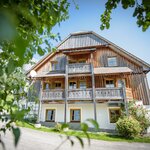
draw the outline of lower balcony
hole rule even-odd
[[[96,100],[108,100],[123,99],[123,92],[121,88],[96,88],[95,91],[95,96]],[[90,88],[86,88],[88,89],[74,89],[68,90],[68,100],[92,100],[93,96],[92,89]],[[43,91],[41,97],[42,100],[65,100],[65,91],[62,89],[54,89],[56,90],[47,91]]]
[[[96,99],[105,99],[109,100],[110,99],[115,99],[113,100],[118,99],[123,99],[123,92],[121,88],[96,88],[95,92],[96,92],[95,96],[96,94]]]
[[[46,90],[42,92],[41,99],[44,100],[64,100],[65,98],[65,94],[63,89],[57,89],[49,91]]]
[[[74,90],[69,90],[68,93],[68,100],[91,100],[92,98],[92,89],[72,89]]]

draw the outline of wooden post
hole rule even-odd
[[[146,92],[145,90],[147,97],[148,101],[147,99],[147,105],[150,105],[150,95],[148,82],[145,74],[143,74],[144,78],[145,88],[146,86]]]
[[[67,104],[68,96],[68,56],[66,56],[66,64],[65,77],[65,103],[64,108],[65,106],[64,111],[64,122],[67,123],[67,106],[68,102]]]
[[[122,80],[122,86],[123,96],[125,108],[126,113],[127,117],[129,115],[128,108],[128,103],[126,95],[126,88],[124,83],[122,79],[121,82]]]
[[[96,105],[95,92],[95,80],[94,73],[93,60],[93,53],[91,53],[91,66],[92,80],[92,96],[94,108],[94,118],[96,122],[97,120],[97,116]]]
[[[40,123],[41,117],[41,107],[42,93],[42,80],[41,82],[39,96],[39,100],[38,113],[38,118],[37,123]]]

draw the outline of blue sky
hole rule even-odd
[[[58,26],[54,27],[53,32],[57,33],[59,32],[62,40],[64,38],[69,34],[73,32],[82,31],[93,31],[104,37],[114,43],[140,58],[150,64],[150,30],[149,28],[146,32],[142,32],[142,29],[138,27],[137,28],[136,19],[132,17],[133,11],[133,9],[131,9],[125,10],[120,7],[114,10],[112,16],[111,24],[110,29],[102,31],[101,31],[99,27],[101,23],[100,20],[100,15],[103,13],[105,5],[106,0],[75,0],[75,1],[79,6],[79,10],[75,9],[75,5],[73,4],[73,0],[70,0],[71,4],[69,11],[70,17],[67,21],[63,22]],[[149,72],[148,76],[149,86],[150,84],[150,74]]]

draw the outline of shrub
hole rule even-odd
[[[36,123],[37,121],[38,116],[35,114],[33,115],[31,115],[24,119],[24,121],[31,123]]]
[[[69,125],[64,123],[65,124],[57,123],[56,124],[54,128],[54,130],[58,132],[65,131],[65,129],[69,128]]]
[[[131,102],[130,102],[128,107],[129,109],[129,115],[130,115],[136,119],[140,124],[142,131],[141,129],[141,133],[145,133],[145,132],[150,125],[150,119],[148,114],[148,110],[146,110],[143,106],[139,105],[137,105],[136,106],[135,101]]]
[[[120,135],[127,138],[133,138],[139,135],[141,131],[140,123],[134,118],[130,116],[131,117],[124,116],[126,117],[119,118],[119,119],[116,124],[116,128]]]
[[[58,123],[57,122],[54,128],[55,131],[59,132],[63,131],[61,130],[62,128],[62,124]]]

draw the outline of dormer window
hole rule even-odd
[[[58,62],[56,61],[52,61],[51,64],[51,71],[53,71],[57,70],[57,68]]]
[[[108,67],[113,67],[117,66],[117,57],[109,57],[107,58],[108,62]]]

